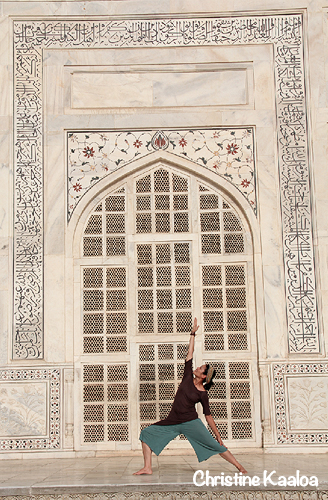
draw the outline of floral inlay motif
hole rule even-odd
[[[169,131],[83,132],[68,132],[68,219],[70,218],[77,204],[85,193],[97,182],[105,176],[134,160],[150,154],[156,150],[164,149],[173,154],[187,159],[212,171],[225,178],[241,191],[256,213],[256,199],[253,136],[253,128],[221,129],[214,129]]]

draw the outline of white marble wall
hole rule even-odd
[[[43,115],[44,163],[43,171],[44,263],[43,307],[44,317],[44,357],[40,359],[13,359],[13,297],[16,284],[13,279],[13,225],[16,200],[14,186],[13,82],[13,19],[77,19],[85,21],[93,19],[148,17],[166,15],[192,17],[227,15],[231,13],[241,15],[284,13],[286,1],[236,0],[229,4],[223,1],[169,0],[141,1],[134,0],[107,2],[20,2],[8,1],[0,3],[0,334],[0,368],[15,373],[10,380],[0,381],[0,438],[7,439],[10,433],[7,416],[12,410],[23,419],[26,404],[19,395],[30,396],[36,424],[25,423],[11,433],[18,440],[23,437],[49,436],[51,397],[45,382],[30,384],[16,379],[19,368],[62,370],[62,386],[60,437],[52,447],[73,449],[72,368],[81,360],[74,356],[74,315],[80,315],[80,305],[73,302],[74,290],[73,243],[75,227],[67,224],[67,159],[66,130],[101,130],[162,129],[255,126],[258,217],[251,220],[254,243],[255,324],[261,377],[262,415],[265,447],[297,446],[297,440],[282,441],[278,431],[275,401],[283,393],[287,433],[291,435],[314,432],[319,436],[312,446],[328,446],[326,413],[327,373],[322,367],[326,361],[328,312],[328,288],[327,179],[326,170],[327,158],[328,74],[327,70],[328,24],[326,4],[321,0],[310,1],[290,0],[287,13],[304,11],[305,74],[308,123],[310,178],[320,352],[289,353],[286,311],[286,289],[282,239],[281,192],[285,189],[278,176],[277,82],[274,70],[274,47],[272,43],[245,44],[184,46],[145,46],[101,48],[75,45],[43,49]],[[319,367],[317,372],[296,368],[297,376],[290,375],[293,363]],[[283,384],[279,391],[273,377],[278,369]],[[300,390],[307,392],[311,401],[300,397]]]

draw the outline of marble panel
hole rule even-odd
[[[95,68],[89,72],[75,71],[71,72],[71,108],[106,108],[165,107],[243,105],[247,103],[247,74],[246,69],[220,69],[213,67],[208,67],[203,70],[197,68],[193,70],[173,68],[164,66],[160,67],[143,67],[142,72],[135,68],[131,71],[124,71],[118,72],[120,68],[100,72]],[[230,93],[233,87],[234,92]]]
[[[310,362],[306,363],[297,363],[277,364],[273,365],[274,394],[275,402],[277,443],[280,445],[289,444],[324,444],[328,442],[327,400],[328,374],[328,365],[325,361],[321,363]]]
[[[44,299],[45,299],[44,315],[45,319],[45,358],[48,363],[61,363],[66,361],[65,350],[65,296],[63,292],[64,274],[64,262],[60,255],[45,255],[44,269],[46,286]]]
[[[22,382],[14,383],[10,382],[0,382],[0,438],[12,437],[35,436],[44,436],[47,432],[47,410],[46,406],[47,400],[47,382],[41,382],[28,383]]]
[[[60,414],[61,386],[60,382],[61,370],[48,368],[36,368],[32,369],[6,369],[0,370],[0,451],[18,450],[39,450],[60,448],[61,438],[61,421]]]
[[[289,405],[289,429],[292,431],[315,431],[328,429],[328,376],[287,376],[287,389]]]

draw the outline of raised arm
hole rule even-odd
[[[199,325],[197,325],[197,318],[195,318],[194,321],[192,330],[190,336],[189,347],[186,359],[186,361],[189,361],[193,356],[194,348],[195,334],[198,329],[199,329]]]

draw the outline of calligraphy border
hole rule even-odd
[[[13,355],[15,359],[39,359],[43,357],[43,201],[42,72],[42,49],[61,48],[76,48],[195,46],[211,46],[253,44],[274,44],[274,68],[276,88],[276,114],[278,129],[277,137],[283,236],[283,247],[287,310],[288,343],[290,352],[303,353],[320,353],[317,312],[309,174],[305,90],[303,36],[303,17],[301,13],[289,14],[219,17],[180,18],[121,20],[26,20],[14,21],[14,138],[15,150],[14,267],[14,312]]]

